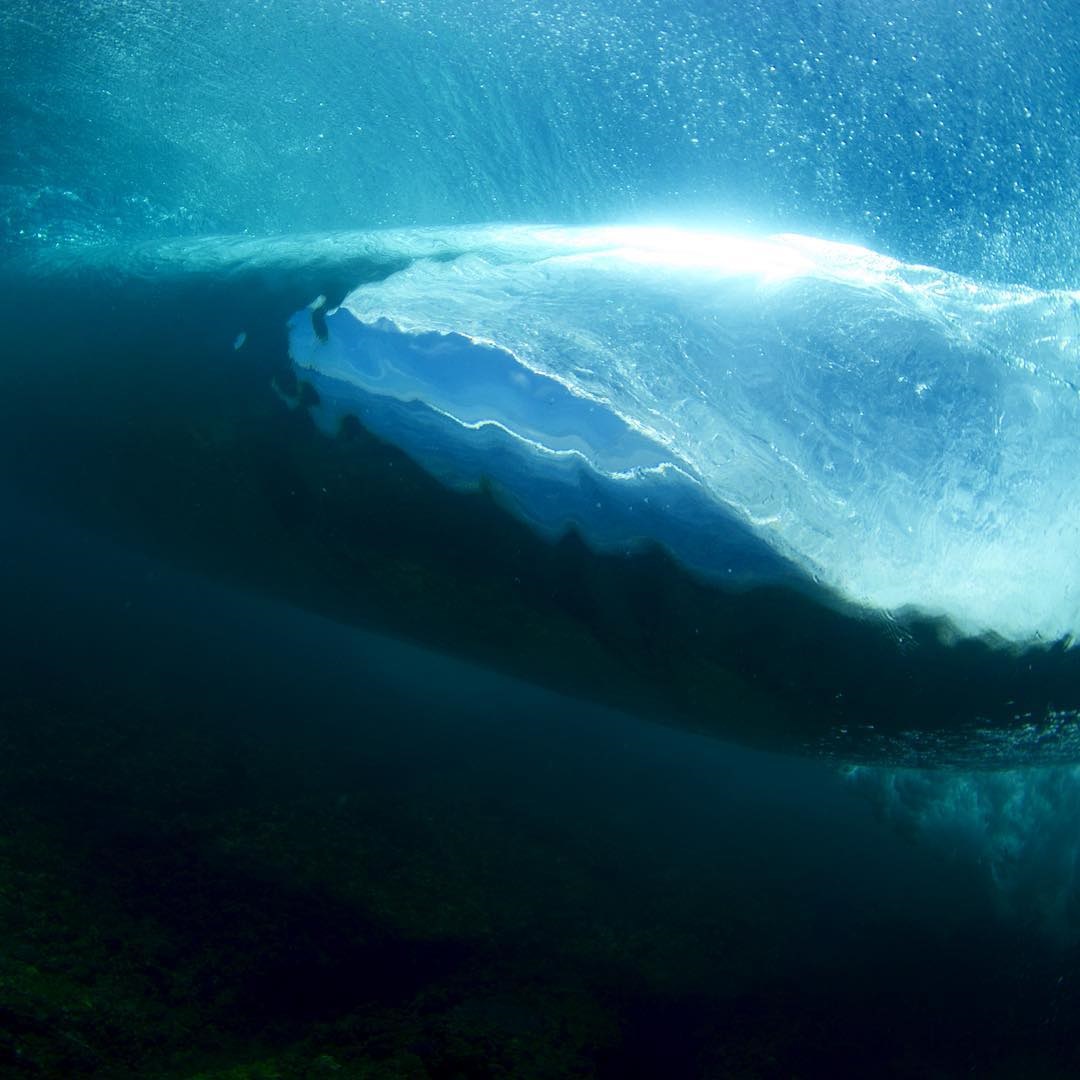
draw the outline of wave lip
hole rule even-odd
[[[694,567],[713,571],[722,556],[725,576],[740,583],[794,577],[790,567],[721,504],[712,499],[691,467],[605,403],[575,391],[558,379],[536,371],[498,345],[453,332],[409,332],[384,317],[369,323],[355,319],[344,307],[325,316],[326,341],[320,340],[311,320],[300,314],[290,324],[293,356],[320,399],[316,414],[325,429],[335,433],[344,417],[357,414],[371,431],[397,444],[448,485],[464,490],[486,483],[517,514],[551,539],[575,525],[593,545],[603,549],[633,548],[640,541],[660,541]]]
[[[303,312],[291,322],[291,349],[298,369],[319,391],[321,420],[330,427],[351,411],[451,484],[493,480],[525,517],[549,533],[575,523],[597,545],[657,539],[691,567],[735,584],[802,577],[821,581],[847,600],[878,610],[943,616],[963,635],[994,635],[1016,643],[1069,638],[1080,625],[1080,593],[1075,556],[1080,525],[1080,481],[1075,472],[1080,294],[993,288],[930,268],[907,265],[858,247],[793,235],[762,239],[662,228],[500,228],[441,233],[439,253],[420,253],[413,235],[403,269],[357,288],[325,321],[325,342]]]

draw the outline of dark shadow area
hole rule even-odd
[[[179,956],[194,944],[202,962],[191,989],[196,1000],[215,1009],[234,1033],[281,1045],[296,1041],[311,1024],[330,1021],[364,1008],[400,1008],[431,982],[447,979],[467,959],[475,960],[476,948],[465,941],[412,941],[391,935],[360,910],[314,888],[297,888],[286,881],[245,871],[240,861],[208,856],[204,837],[169,834],[110,836],[93,865],[93,880],[84,884],[89,893],[97,882],[107,882],[114,903],[151,921]]]

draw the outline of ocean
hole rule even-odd
[[[0,301],[0,599],[5,617],[0,725],[0,1075],[59,1077],[1066,1077],[1080,1069],[1080,651],[1080,487],[1073,466],[1080,406],[1079,20],[1068,4],[752,4],[422,2],[12,3],[1,12]]]

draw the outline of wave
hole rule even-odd
[[[0,428],[16,496],[179,562],[334,617],[409,638],[571,693],[728,738],[851,761],[992,766],[1077,761],[1078,650],[1070,648],[1076,614],[1070,435],[1075,420],[1076,294],[996,288],[823,240],[789,235],[767,238],[650,227],[495,226],[65,247],[7,262],[0,297],[10,348],[0,371]]]
[[[500,227],[376,234],[350,241],[386,268],[329,312],[300,312],[290,322],[292,359],[321,399],[316,414],[329,431],[351,413],[453,486],[493,483],[519,514],[550,535],[574,526],[601,549],[637,539],[660,541],[688,566],[739,588],[764,581],[815,580],[856,605],[900,615],[909,611],[946,618],[961,635],[993,635],[1018,644],[1069,639],[1080,630],[1080,571],[1075,560],[1080,484],[1073,458],[1079,409],[1080,293],[991,287],[929,267],[904,264],[862,248],[794,234],[763,238],[655,227]]]

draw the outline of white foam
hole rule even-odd
[[[406,270],[353,291],[342,306],[337,327],[390,325],[403,336],[439,335],[483,349],[490,342],[523,367],[566,391],[556,410],[584,401],[607,411],[660,456],[700,481],[717,505],[738,516],[761,542],[858,603],[893,611],[906,608],[947,616],[962,633],[994,633],[1017,642],[1074,636],[1080,627],[1080,475],[1075,467],[1080,414],[1080,359],[1075,330],[1080,295],[987,287],[928,267],[910,266],[855,246],[796,236],[765,238],[628,226],[574,229],[504,226],[441,234],[442,258],[416,257]],[[549,449],[543,424],[517,400],[494,400],[487,385],[466,403],[429,402],[466,423],[488,420]],[[604,475],[632,475],[634,462],[619,464],[626,447],[586,438],[575,448]],[[328,346],[294,347],[302,367],[344,379],[332,333]],[[447,364],[470,364],[468,351],[447,350]],[[433,392],[419,383],[410,391],[421,402]],[[726,573],[726,547],[716,569]]]

